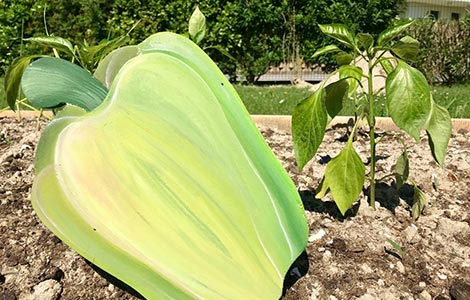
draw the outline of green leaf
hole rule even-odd
[[[343,101],[348,91],[349,86],[347,80],[339,80],[332,83],[325,87],[325,106],[329,116],[333,118],[342,110],[343,106]]]
[[[284,277],[290,266],[307,245],[308,229],[301,201],[295,186],[260,134],[236,92],[224,75],[203,51],[188,39],[172,33],[157,33],[139,45],[142,54],[127,62],[119,72],[106,99],[100,107],[80,117],[64,117],[51,122],[41,138],[36,153],[36,177],[32,190],[32,203],[40,219],[65,243],[99,267],[131,286],[147,300],[251,299],[272,300],[281,298]]]
[[[237,61],[235,57],[230,54],[230,52],[225,49],[220,45],[216,45],[212,46],[204,48],[205,51],[209,49],[214,49],[218,51],[223,55],[227,57],[229,59],[235,62],[236,61]]]
[[[395,123],[403,130],[413,137],[417,142],[419,139],[420,131],[425,125],[428,120],[431,109],[431,95],[429,87],[425,77],[420,71],[412,67],[400,60],[397,66],[393,72],[389,74],[386,80],[386,95],[388,112]]]
[[[373,46],[374,40],[373,36],[371,34],[367,33],[358,33],[356,36],[357,43],[361,50],[366,51]]]
[[[406,36],[399,40],[392,48],[391,47],[392,52],[396,54],[399,57],[406,60],[416,60],[417,55],[419,51],[419,42],[415,39],[411,37],[407,36]]]
[[[326,195],[329,191],[329,187],[326,185],[325,184],[325,176],[323,176],[323,177],[317,189],[316,188],[316,193],[315,198],[321,199],[322,198],[326,196]]]
[[[414,193],[413,197],[412,214],[413,219],[416,220],[419,218],[423,211],[427,203],[426,196],[423,191],[416,186],[416,184],[414,184]]]
[[[382,58],[379,60],[380,64],[386,73],[387,74],[388,74],[392,73],[395,69],[394,65],[391,62],[389,58]]]
[[[15,110],[15,106],[17,99],[18,101],[18,96],[20,92],[20,87],[21,79],[25,70],[34,58],[40,57],[40,55],[33,55],[31,56],[27,56],[16,58],[6,71],[4,82],[4,88],[6,96],[7,103],[12,110]]]
[[[67,105],[66,105],[55,114],[54,118],[56,119],[66,117],[76,117],[85,115],[88,112],[82,108],[79,107],[74,105],[69,104]]]
[[[352,62],[353,58],[354,57],[350,54],[345,52],[342,52],[337,55],[336,56],[336,61],[339,66],[348,65]]]
[[[329,54],[330,53],[334,53],[342,51],[342,50],[335,45],[329,45],[324,47],[323,47],[319,49],[313,54],[312,58],[315,58],[321,55]]]
[[[302,170],[305,165],[315,154],[323,139],[328,121],[328,114],[325,105],[324,100],[326,92],[325,89],[319,89],[310,96],[297,105],[294,110],[292,116],[292,134],[294,146],[294,152],[299,170]]]
[[[395,166],[396,172],[396,177],[395,175],[397,185],[397,189],[400,189],[407,180],[409,175],[409,161],[406,147],[403,152],[398,158]]]
[[[394,241],[392,239],[388,238],[386,238],[386,239],[396,251],[397,251],[401,258],[403,258],[406,253],[404,249]]]
[[[85,45],[80,47],[79,53],[82,65],[85,69],[91,72],[98,63],[108,54],[115,49],[120,47],[128,42],[129,38],[127,35],[123,35],[111,40],[105,40],[101,42],[97,45],[91,46],[87,46]]]
[[[101,104],[107,93],[107,89],[89,73],[80,67],[62,59],[50,57],[44,57],[32,63],[24,72],[21,83],[22,89],[25,95],[34,106],[40,108],[47,108],[54,107],[62,103],[69,103],[80,107],[88,111],[92,110]]]
[[[377,41],[377,45],[380,46],[385,46],[407,28],[412,25],[414,21],[412,20],[405,20],[400,22],[396,25],[392,27],[388,28],[381,33],[380,34]]]
[[[37,43],[43,46],[49,47],[57,49],[57,50],[68,54],[74,56],[74,48],[71,42],[68,40],[61,37],[51,36],[35,36],[37,37],[33,37],[25,39],[25,41],[29,41]]]
[[[206,33],[206,19],[203,13],[200,11],[199,6],[196,6],[196,7],[190,18],[188,26],[190,39],[197,43],[197,44],[201,42],[204,37]]]
[[[347,27],[343,24],[334,24],[322,25],[320,24],[319,26],[322,32],[327,35],[335,39],[348,46],[352,49],[354,50],[356,49],[353,35],[352,34]]]
[[[442,167],[444,164],[446,151],[451,134],[452,124],[450,115],[448,111],[444,108],[432,101],[432,108],[431,112],[430,117],[425,127],[428,137],[428,141],[434,158]]]
[[[323,189],[329,188],[335,202],[342,214],[345,215],[346,211],[351,207],[358,197],[364,184],[365,178],[365,166],[354,149],[351,141],[349,141],[343,150],[334,158],[327,165],[325,173],[325,179],[323,184],[324,188]]]
[[[345,65],[340,67],[338,71],[339,73],[339,78],[342,79],[346,79],[349,85],[349,92],[348,90],[349,95],[356,91],[362,79],[363,73],[362,69],[359,67],[351,65]]]
[[[294,145],[294,152],[299,170],[302,170],[305,165],[315,154],[323,139],[327,124],[333,118],[340,112],[343,106],[343,100],[348,90],[348,84],[346,80],[340,80],[318,90],[298,104],[295,108],[292,115],[292,133]]]
[[[95,78],[99,80],[104,85],[109,89],[111,85],[119,71],[126,62],[135,57],[139,54],[139,50],[138,46],[126,46],[117,49],[108,54],[98,65],[94,73]]]

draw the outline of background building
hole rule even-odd
[[[464,17],[464,16],[470,8],[470,0],[408,0],[406,9],[400,14],[400,17],[405,18],[420,18],[429,16],[435,19],[444,20],[458,20]]]

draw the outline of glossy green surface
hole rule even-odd
[[[296,188],[260,134],[233,88],[211,60],[194,44],[187,39],[172,33],[158,33],[139,45],[141,54],[127,62],[117,75],[103,104],[86,115],[60,118],[50,124],[43,136],[37,150],[36,167],[37,176],[33,186],[32,202],[41,220],[66,243],[90,261],[133,287],[149,300],[174,299],[280,299],[284,277],[289,267],[306,246],[308,230],[302,205]]]

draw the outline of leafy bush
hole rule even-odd
[[[265,0],[246,3],[240,0],[228,1],[213,0],[205,1],[199,5],[207,20],[207,33],[202,45],[223,71],[233,79],[236,79],[238,70],[249,82],[254,82],[258,76],[264,73],[270,65],[278,63],[280,59],[280,52],[279,45],[284,26],[281,14],[282,8],[280,1]],[[111,17],[108,21],[116,35],[124,34],[140,19],[140,23],[133,33],[134,42],[140,41],[150,33],[156,30],[163,31],[182,32],[186,31],[186,22],[195,7],[194,3],[187,1],[151,1],[140,4],[131,4],[135,1],[116,1],[111,11]]]
[[[207,19],[207,34],[201,45],[217,63],[223,72],[235,79],[240,75],[249,82],[253,82],[271,66],[281,62],[304,61],[308,63],[322,62],[328,66],[332,64],[332,59],[313,60],[312,56],[316,49],[331,42],[330,38],[323,37],[313,24],[340,22],[350,25],[354,30],[366,32],[378,33],[387,26],[398,12],[398,7],[404,0],[370,1],[348,1],[330,0],[312,1],[302,0],[298,1],[264,0],[255,1],[229,0],[209,0],[200,2],[199,6]],[[44,16],[48,25],[49,34],[68,38],[74,44],[96,44],[105,39],[109,39],[126,34],[135,24],[140,23],[133,32],[131,43],[137,44],[150,34],[157,31],[183,32],[187,30],[186,23],[196,6],[196,2],[179,0],[175,1],[153,0],[148,1],[126,0],[107,1],[103,0],[48,0],[44,15],[44,0],[20,0],[2,2],[0,13],[0,55],[3,59],[0,65],[4,70],[20,52],[22,31],[24,37],[28,37],[45,34]],[[37,53],[39,48],[30,49],[28,45],[22,54]]]
[[[14,3],[11,1],[0,1],[0,65],[3,69],[11,63],[16,56],[18,56],[21,50],[21,43],[22,31],[25,31],[24,25],[40,8],[40,6],[33,6],[30,1],[18,1]]]
[[[421,51],[415,66],[425,74],[428,80],[434,83],[452,84],[453,83],[461,83],[470,81],[470,53],[468,50],[470,46],[470,24],[469,20],[459,21],[436,21],[429,19],[424,19],[417,22],[407,30],[407,34],[413,37],[420,39],[421,45]]]
[[[281,62],[281,37],[284,31],[284,21],[282,17],[283,8],[280,1],[265,0],[259,1],[252,1],[245,5],[245,1],[238,0],[227,3],[220,15],[218,15],[213,26],[209,31],[210,36],[208,40],[215,45],[219,45],[225,49],[236,59],[232,62],[221,54],[213,53],[218,59],[223,61],[229,68],[231,63],[233,71],[234,61],[242,76],[244,76],[248,82],[255,82],[259,76],[265,73],[270,66],[277,64]]]
[[[290,9],[295,15],[295,26],[297,41],[300,46],[300,53],[306,63],[322,63],[325,69],[332,70],[336,65],[336,61],[330,56],[320,57],[314,58],[313,55],[318,48],[325,46],[333,42],[334,40],[322,34],[319,28],[312,24],[322,24],[341,23],[347,25],[352,31],[359,32],[367,32],[371,34],[375,37],[393,23],[404,1],[402,0],[393,0],[375,1],[365,0],[347,1],[325,0],[312,1],[306,0],[292,1]]]

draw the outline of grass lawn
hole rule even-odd
[[[248,110],[252,114],[269,114],[290,115],[297,104],[313,93],[306,88],[299,88],[287,85],[283,86],[253,86],[235,85],[235,87]],[[432,89],[433,98],[438,104],[448,109],[453,118],[470,118],[470,84],[463,84],[446,87],[444,86],[433,86]],[[376,108],[378,116],[387,116],[385,101],[384,97],[379,97]],[[353,109],[352,105],[346,105],[339,115],[353,115]]]
[[[298,103],[313,93],[307,88],[299,88],[289,85],[267,86],[257,86],[235,85],[236,89],[248,110],[252,114],[283,115],[291,115],[294,108]],[[434,99],[440,105],[448,109],[453,118],[470,118],[470,83],[450,86],[433,86],[432,91]],[[382,96],[378,101],[376,109],[379,116],[387,116],[385,101]],[[0,111],[7,106],[6,102],[3,82],[3,78],[0,78]],[[339,115],[353,115],[353,109],[352,105],[346,105]]]
[[[458,84],[460,85],[447,86],[436,86],[432,87],[432,93],[435,101],[442,106],[448,109],[449,112],[453,118],[470,118],[470,84]]]

